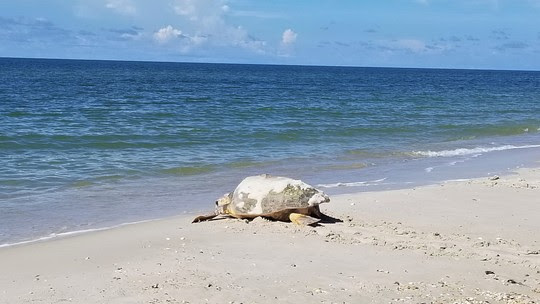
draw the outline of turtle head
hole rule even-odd
[[[230,214],[229,211],[229,207],[232,201],[232,193],[227,193],[215,202],[216,206],[215,211],[213,214],[207,215],[202,215],[195,218],[192,222],[192,223],[196,223],[209,220],[214,218],[217,216],[226,214]]]
[[[215,202],[216,206],[216,214],[228,214],[228,208],[232,201],[232,192],[230,193],[226,193]]]

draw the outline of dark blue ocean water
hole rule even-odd
[[[233,188],[246,175],[270,172],[300,178],[331,193],[382,189],[484,175],[530,164],[540,157],[540,72],[289,66],[16,59],[0,59],[0,244],[77,230],[88,229],[210,208],[215,197]]]

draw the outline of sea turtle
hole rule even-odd
[[[327,220],[337,220],[320,213],[319,204],[329,202],[329,197],[321,191],[301,181],[285,177],[274,176],[263,174],[264,175],[251,176],[244,179],[233,192],[226,194],[216,201],[216,209],[214,214],[200,216],[194,219],[193,223],[199,222],[211,219],[219,215],[225,215],[242,219],[252,219],[260,216],[268,219],[282,221],[290,221],[298,225],[311,225],[317,223],[322,219]]]

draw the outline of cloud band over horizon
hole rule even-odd
[[[141,0],[77,0],[70,2],[55,0],[48,2],[30,0],[23,6],[17,1],[0,2],[0,57],[27,57],[175,61],[374,66],[515,69],[540,70],[540,0],[485,0],[471,1],[409,0],[389,2],[373,1],[354,2],[304,1],[292,2],[281,0],[271,2],[222,0],[178,0],[149,2]]]

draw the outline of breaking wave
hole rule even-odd
[[[540,145],[527,145],[521,146],[507,145],[503,145],[505,146],[489,147],[463,148],[453,149],[455,150],[430,151],[432,150],[424,151],[416,151],[412,153],[415,155],[431,157],[450,157],[467,155],[476,154],[499,151],[518,149],[540,148]]]
[[[387,178],[384,178],[380,179],[371,181],[351,182],[341,182],[329,184],[318,184],[317,187],[324,188],[348,187],[367,186],[373,185],[381,182],[385,180]]]

